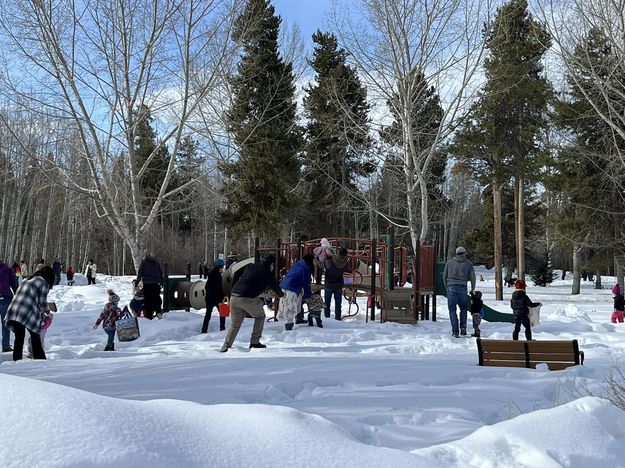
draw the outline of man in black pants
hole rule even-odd
[[[144,288],[144,295],[145,301],[144,316],[149,319],[153,319],[155,312],[158,318],[162,315],[162,303],[160,293],[163,282],[163,276],[160,263],[155,258],[151,256],[149,250],[144,251],[145,256],[140,265],[136,280],[137,284],[142,281]]]
[[[213,308],[218,307],[224,298],[224,293],[222,283],[222,278],[221,274],[223,270],[225,262],[221,259],[216,259],[213,263],[213,268],[208,271],[205,289],[206,310],[201,332],[202,333],[207,333],[210,320]],[[226,317],[220,316],[220,332],[225,330]]]

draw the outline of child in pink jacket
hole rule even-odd
[[[621,292],[619,284],[617,282],[612,289],[612,293],[614,294],[614,312],[612,313],[611,320],[612,323],[623,323],[625,320],[625,299]]]

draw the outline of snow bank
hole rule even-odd
[[[0,464],[3,468],[22,467],[146,467],[154,468],[195,467],[359,466],[378,467],[429,467],[435,465],[417,455],[397,450],[366,445],[354,440],[340,427],[322,417],[279,406],[251,405],[224,405],[206,406],[196,403],[174,400],[130,401],[102,396],[60,385],[7,375],[0,375],[3,397],[0,401],[0,412],[4,429],[0,450]]]
[[[412,452],[431,459],[446,467],[527,467],[621,467],[625,466],[625,413],[606,400],[592,397],[586,397],[552,409],[542,410],[519,416],[511,420],[478,429],[471,435],[461,440]]]

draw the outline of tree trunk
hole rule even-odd
[[[601,274],[599,270],[598,269],[595,273],[595,289],[603,289],[602,285],[602,281]]]
[[[501,190],[501,186],[497,182],[493,181],[492,187],[494,211],[494,249],[495,283],[496,300],[503,300],[502,267],[502,213]]]
[[[624,281],[623,268],[622,261],[623,257],[620,257],[616,255],[614,257],[614,267],[617,280],[617,285],[618,283],[622,291],[624,291]]]
[[[574,245],[573,250],[573,277],[572,294],[576,295],[580,294],[581,288],[581,264],[580,260],[581,248],[579,245]]]
[[[522,177],[518,177],[516,181],[515,199],[516,203],[515,212],[516,210],[516,231],[517,259],[518,279],[525,279],[525,229],[524,214],[525,210],[524,201],[524,182]]]

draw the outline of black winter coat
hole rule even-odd
[[[326,262],[327,267],[325,271],[325,278],[324,282],[327,289],[341,289],[344,284],[344,272],[350,272],[346,262],[341,266],[337,266],[335,259],[334,257]]]
[[[614,309],[620,311],[625,311],[625,298],[623,295],[619,294],[620,295],[615,295],[614,300]]]
[[[471,294],[471,303],[470,312],[473,316],[473,314],[477,314],[479,315],[482,309],[483,305],[483,300],[481,299],[477,299],[474,294]]]
[[[221,267],[213,267],[208,271],[205,288],[205,298],[206,304],[218,304],[222,301],[224,297],[224,293],[222,285],[222,278],[220,270]]]
[[[541,303],[535,303],[531,301],[524,290],[517,290],[512,294],[511,303],[511,307],[515,316],[529,315],[529,307],[537,307]]]
[[[160,264],[154,257],[148,256],[141,262],[136,280],[138,284],[142,280],[144,285],[157,284],[163,284],[163,276]]]
[[[266,265],[253,263],[246,266],[241,277],[235,282],[231,293],[244,297],[250,298],[257,297],[268,289],[273,290],[281,298],[284,294],[278,284],[274,275]]]

